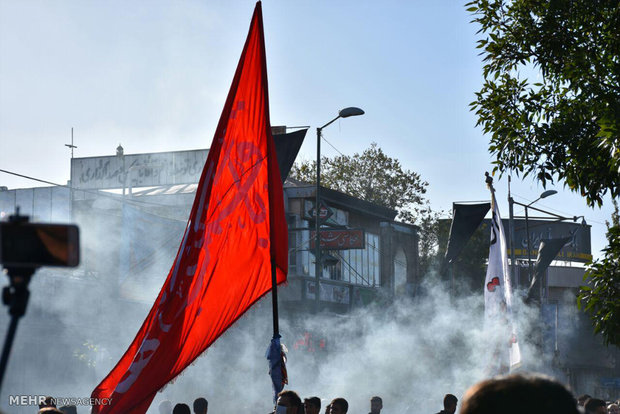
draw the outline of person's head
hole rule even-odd
[[[607,405],[607,413],[610,414],[620,414],[620,407],[618,404],[614,403]]]
[[[584,395],[580,395],[577,399],[577,402],[578,406],[582,406],[583,407],[585,403],[588,399],[592,398],[591,396],[587,394],[582,394]]]
[[[331,401],[330,405],[330,409],[329,413],[332,414],[343,414],[347,413],[348,409],[348,402],[343,398],[336,398]]]
[[[373,414],[379,414],[382,408],[383,408],[382,401],[381,397],[377,396],[373,396],[370,400],[370,413]]]
[[[191,411],[189,405],[183,403],[179,403],[175,405],[173,410],[172,413],[175,414],[191,414]]]
[[[39,404],[39,408],[46,408],[51,407],[56,408],[56,406],[55,399],[51,396],[46,396]]]
[[[603,400],[595,398],[590,398],[585,402],[584,407],[586,414],[607,414],[606,402]]]
[[[167,400],[162,400],[164,401],[161,401],[158,407],[159,414],[171,414],[172,412],[172,405],[171,401]]]
[[[202,397],[196,398],[193,403],[193,409],[195,414],[207,414],[208,408],[208,402],[205,398]]]
[[[294,391],[290,390],[284,390],[279,393],[276,404],[276,413],[278,414],[278,407],[286,407],[285,414],[302,414],[302,404],[301,399],[298,394]]]
[[[305,398],[304,401],[304,410],[305,414],[319,414],[321,406],[321,402],[320,398],[316,397]]]
[[[551,378],[539,375],[516,374],[502,377],[498,377],[480,382],[468,389],[463,399],[460,414],[493,414],[497,413],[508,414],[578,414],[578,412],[574,398],[568,389],[562,384]]]
[[[452,414],[455,413],[457,405],[458,400],[457,397],[452,394],[446,394],[444,397],[443,401],[444,411],[445,411]]]

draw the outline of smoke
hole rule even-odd
[[[484,326],[482,292],[468,292],[466,284],[454,286],[454,291],[462,292],[451,297],[449,287],[435,275],[426,275],[418,291],[423,293],[414,298],[381,298],[374,305],[354,309],[346,315],[327,313],[309,314],[291,310],[291,303],[281,304],[280,325],[282,341],[288,348],[288,388],[297,391],[301,397],[320,396],[323,407],[334,397],[345,397],[351,406],[349,412],[368,412],[370,396],[382,396],[385,411],[390,413],[439,412],[444,394],[453,393],[460,399],[467,388],[489,375],[488,369],[493,351],[493,333]],[[41,270],[32,280],[30,306],[19,327],[4,384],[0,407],[10,413],[32,413],[36,408],[8,406],[9,395],[45,395],[86,398],[118,361],[136,334],[166,276],[171,261],[167,255],[152,254],[150,277],[143,277],[144,302],[119,299],[116,293],[118,261],[117,254],[122,243],[122,235],[110,233],[106,220],[121,220],[110,213],[96,211],[101,223],[84,226],[84,252],[108,252],[98,259],[101,265],[97,273]],[[208,398],[211,412],[244,412],[267,413],[273,409],[271,384],[265,353],[272,335],[271,296],[267,295],[175,380],[158,393],[149,412],[156,413],[159,402],[165,399],[191,404],[196,397]],[[525,370],[553,373],[550,360],[543,359],[535,343],[530,343],[531,333],[540,328],[538,312],[516,302],[515,310]],[[0,326],[8,326],[8,314],[1,312]],[[88,407],[79,406],[78,413],[90,412]],[[145,244],[159,243],[147,238]]]
[[[489,375],[488,368],[493,353],[492,334],[483,326],[483,294],[451,298],[447,287],[435,277],[428,277],[423,284],[427,294],[422,298],[414,300],[403,298],[388,304],[380,304],[355,310],[348,315],[328,314],[282,314],[280,320],[282,340],[288,349],[288,363],[289,385],[285,388],[297,391],[301,397],[320,396],[323,406],[336,397],[345,397],[350,405],[349,412],[362,412],[369,409],[369,399],[375,395],[382,396],[386,412],[399,413],[440,411],[444,394],[452,393],[460,398],[468,387]],[[266,297],[187,370],[161,393],[153,407],[162,399],[191,403],[197,396],[206,396],[213,411],[236,411],[267,412],[272,409],[271,398],[272,394],[265,354],[271,335],[271,297]],[[542,360],[533,345],[523,340],[521,347],[528,369],[540,370],[551,362]],[[521,314],[520,329],[531,329],[534,315],[530,311]]]

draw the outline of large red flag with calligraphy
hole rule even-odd
[[[182,242],[169,274],[151,310],[131,345],[114,368],[91,394],[102,403],[93,405],[93,413],[144,413],[159,389],[173,379],[211,344],[253,304],[271,289],[272,263],[275,267],[277,283],[285,282],[287,266],[287,234],[281,181],[269,119],[267,78],[261,5],[257,2],[248,36],[208,155]]]

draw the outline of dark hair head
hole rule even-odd
[[[382,398],[378,396],[374,396],[370,398],[371,403],[373,401],[377,401],[381,403],[382,405]]]
[[[173,414],[191,414],[191,412],[190,408],[187,404],[181,403],[179,403],[175,405],[173,410]]]
[[[342,411],[346,413],[348,410],[348,402],[343,398],[336,398],[331,401],[330,405],[338,405],[341,409]]]
[[[466,392],[460,414],[493,414],[497,413],[510,414],[579,414],[574,399],[568,388],[551,378],[539,375],[517,374],[483,381],[473,386]]]
[[[305,397],[304,402],[309,404],[319,409],[321,408],[321,401],[319,397],[314,396],[312,397],[306,398]]]
[[[452,394],[446,394],[444,397],[443,401],[444,409],[448,409],[446,408],[453,406],[451,405],[456,405],[458,401],[457,397]]]
[[[193,401],[193,409],[195,413],[201,413],[208,409],[208,402],[205,398],[201,397],[198,398]]]
[[[595,398],[590,398],[585,402],[584,406],[586,414],[588,414],[595,411],[596,409],[600,407],[605,407],[606,409],[606,402],[603,400]]]
[[[55,398],[54,398],[51,396],[46,396],[43,400],[39,405],[39,408],[53,407],[56,408],[56,403]]]
[[[278,395],[278,397],[285,397],[289,399],[292,403],[292,406],[300,408],[302,407],[302,403],[301,399],[297,393],[295,391],[291,390],[282,390]]]

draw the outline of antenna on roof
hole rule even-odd
[[[67,147],[71,148],[71,157],[73,160],[74,156],[74,148],[76,148],[78,147],[74,145],[73,136],[73,126],[71,129],[71,144],[63,144]]]

